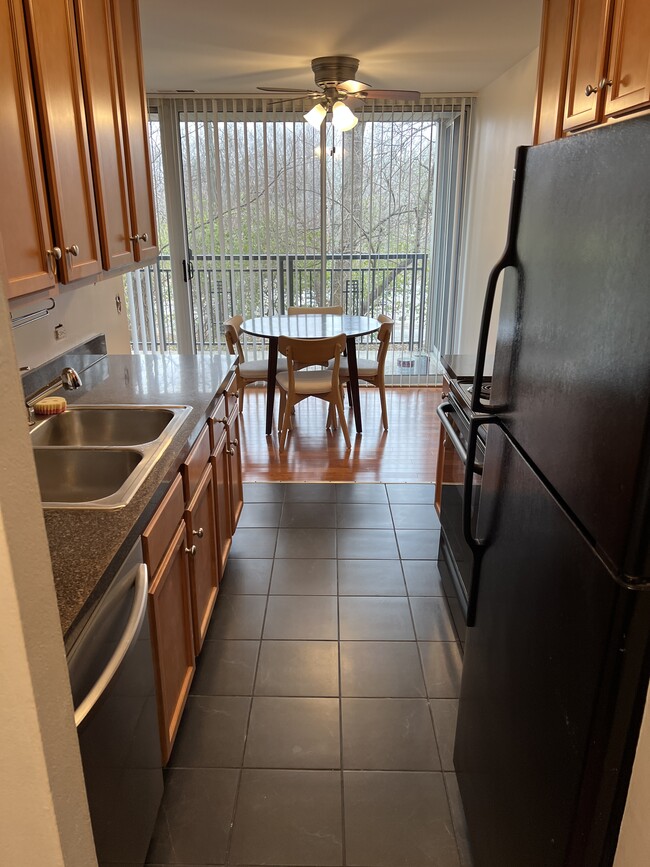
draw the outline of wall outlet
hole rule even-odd
[[[60,340],[64,338],[66,334],[65,326],[61,323],[55,327],[54,332],[56,340]]]

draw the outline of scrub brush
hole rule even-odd
[[[42,398],[33,405],[34,412],[39,415],[52,415],[66,412],[67,404],[66,398],[59,396]]]

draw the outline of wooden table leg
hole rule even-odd
[[[354,337],[347,337],[347,354],[349,379],[352,395],[352,401],[354,412],[355,424],[357,433],[362,433],[362,427],[359,390],[358,373],[355,339]]]
[[[266,425],[266,436],[272,435],[273,425],[273,419],[274,401],[277,369],[278,341],[278,337],[269,337],[269,344],[268,366],[267,379]]]

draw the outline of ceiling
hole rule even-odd
[[[257,85],[313,88],[310,58],[333,54],[353,55],[361,60],[358,77],[378,88],[414,89],[429,93],[478,91],[533,50],[539,43],[541,0],[379,0],[366,4],[329,0],[328,4],[299,3],[294,0],[241,0],[229,3],[212,0],[140,0],[146,85],[149,91],[189,90],[214,93],[253,93]]]

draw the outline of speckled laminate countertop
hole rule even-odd
[[[227,381],[234,361],[232,356],[204,353],[196,356],[158,355],[108,356],[83,373],[83,388],[66,394],[69,403],[92,404],[191,405],[192,411],[127,506],[118,510],[44,509],[45,521],[49,542],[62,629],[67,645],[73,640],[160,502],[194,441],[202,429]]]

